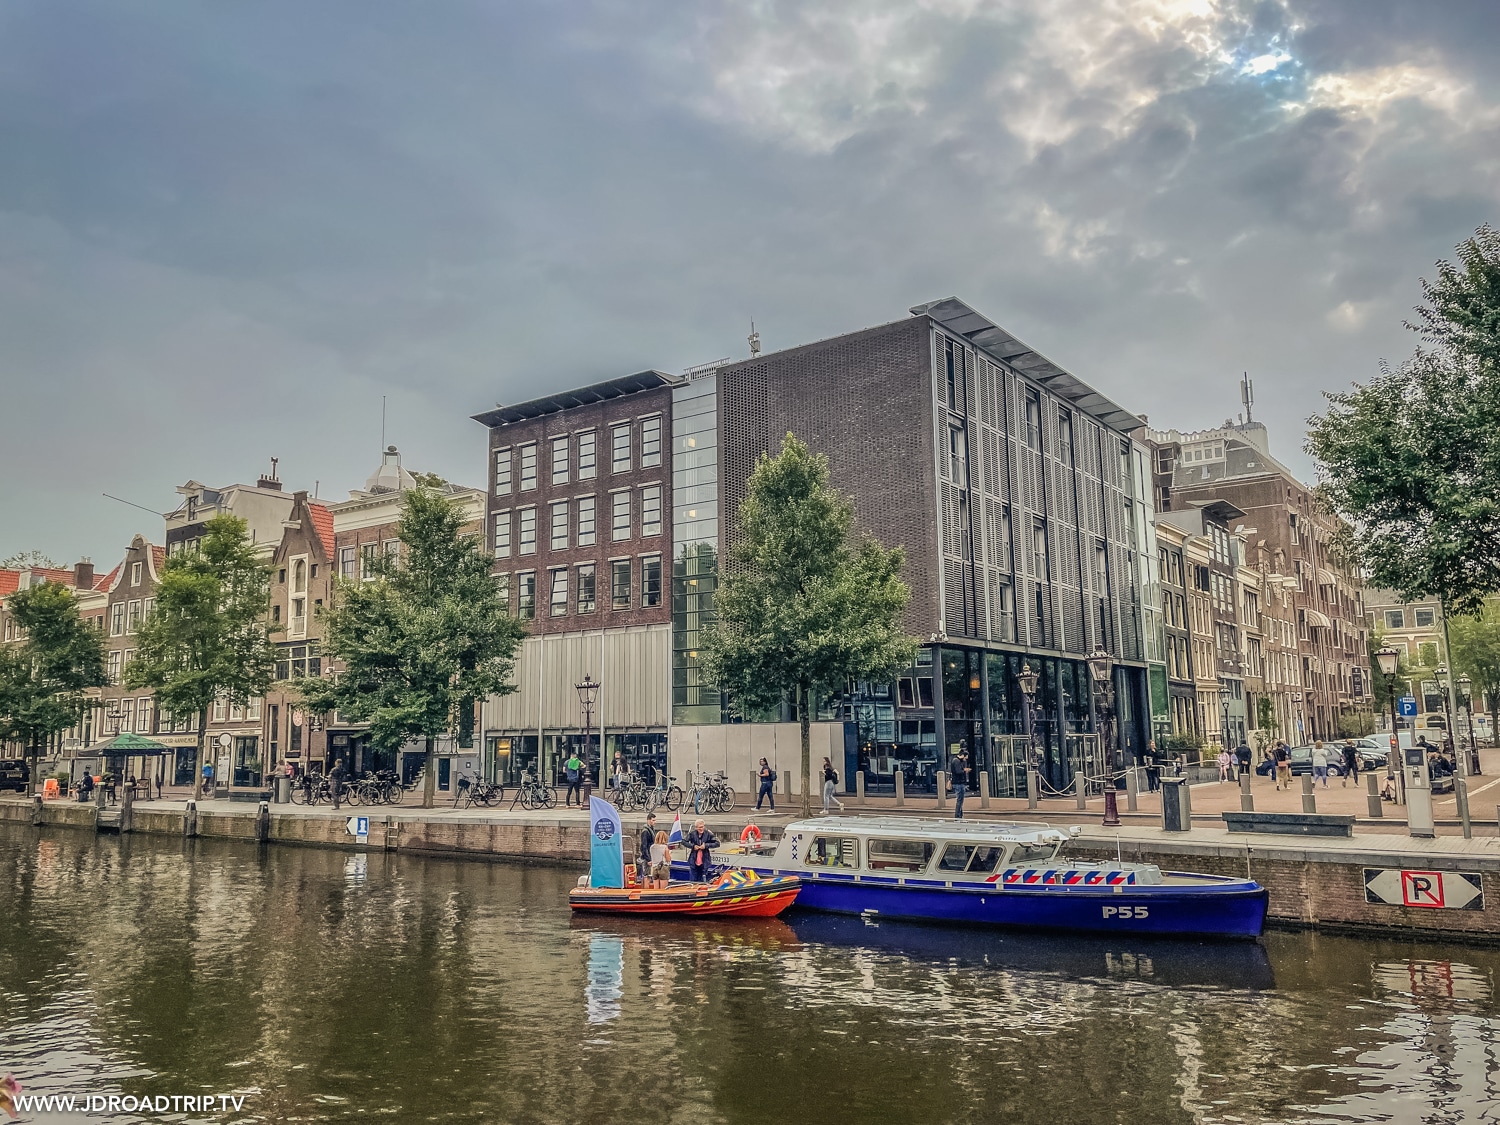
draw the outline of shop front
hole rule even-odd
[[[580,730],[542,733],[540,739],[536,733],[490,733],[485,740],[485,774],[496,782],[508,786],[518,785],[524,775],[533,776],[553,785],[566,785],[565,764],[574,754],[587,765],[594,788],[607,787],[609,774],[617,755],[631,770],[649,782],[658,771],[665,776],[667,761],[667,733],[663,731],[605,731],[602,745],[598,731],[586,735]]]

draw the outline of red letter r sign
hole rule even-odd
[[[1410,907],[1419,907],[1442,908],[1444,904],[1443,877],[1441,872],[1431,871],[1410,871],[1402,870],[1401,875],[1402,883],[1403,905]]]

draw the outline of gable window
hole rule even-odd
[[[511,553],[512,513],[508,510],[497,514],[494,518],[493,537],[493,553],[495,557],[500,558],[509,557]]]
[[[304,559],[298,558],[292,562],[292,593],[306,593],[307,575],[307,566]]]
[[[629,491],[620,491],[611,494],[612,518],[612,540],[617,541],[630,539],[631,529],[631,499]]]
[[[582,564],[577,569],[577,612],[581,614],[594,612],[596,608],[596,569],[594,564]]]
[[[529,507],[519,510],[519,554],[524,555],[534,554],[536,550],[536,508]]]
[[[509,446],[495,451],[494,473],[495,481],[494,491],[496,495],[509,495],[512,490],[512,451]]]
[[[658,415],[642,419],[640,439],[641,451],[640,463],[642,467],[658,466],[661,462],[661,434],[662,418]]]
[[[594,479],[596,473],[596,435],[594,430],[588,430],[578,433],[578,480]]]
[[[586,496],[578,498],[577,521],[577,542],[579,546],[587,546],[592,545],[596,542],[595,521],[595,496]]]
[[[631,470],[631,427],[629,422],[617,424],[611,427],[611,464],[613,474]]]
[[[569,513],[567,500],[552,503],[550,510],[550,548],[555,551],[567,549],[569,544]]]
[[[142,577],[142,563],[138,562],[131,563],[131,576],[130,585],[135,586],[140,585]]]
[[[662,529],[662,501],[661,488],[658,484],[644,487],[641,491],[641,532],[642,536],[659,534]]]
[[[551,479],[553,484],[564,484],[569,482],[569,438],[565,435],[551,438]]]
[[[524,491],[536,489],[537,481],[537,449],[535,443],[528,443],[520,447],[520,489]]]
[[[611,563],[611,609],[627,609],[631,608],[631,564],[629,560],[616,560]]]
[[[549,610],[551,616],[556,617],[563,616],[567,613],[568,599],[568,568],[554,568],[550,573],[550,587]]]

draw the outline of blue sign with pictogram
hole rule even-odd
[[[1398,712],[1401,717],[1414,717],[1418,714],[1416,697],[1406,696],[1398,699]]]

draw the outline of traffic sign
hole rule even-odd
[[[1418,714],[1417,707],[1417,701],[1415,697],[1405,696],[1398,699],[1398,712],[1401,717],[1414,717]]]
[[[365,816],[349,816],[346,821],[346,827],[348,834],[362,838],[368,837],[369,831],[369,818]]]
[[[1364,872],[1365,898],[1368,903],[1442,909],[1482,910],[1484,906],[1481,876],[1477,873],[1464,873],[1414,870],[1365,868]]]

